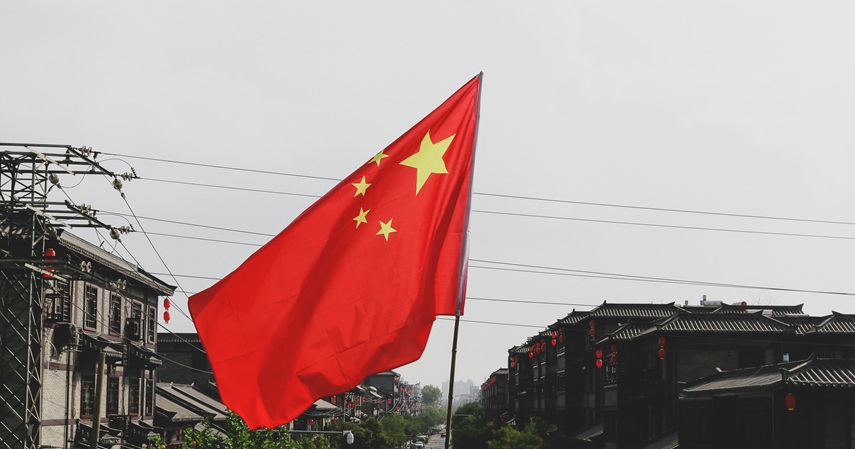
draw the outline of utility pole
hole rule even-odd
[[[57,228],[81,226],[111,228],[69,201],[48,202],[48,194],[52,188],[60,188],[59,175],[74,176],[92,174],[118,178],[95,161],[90,148],[61,145],[0,142],[0,386],[0,449],[36,449],[40,446],[42,413],[42,365],[45,355],[43,302],[45,289],[54,274],[75,278],[81,278],[81,272],[63,263],[52,261],[45,255],[45,241],[57,237]]]

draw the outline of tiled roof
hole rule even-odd
[[[683,389],[683,393],[689,395],[718,392],[753,391],[773,388],[780,385],[786,385],[819,388],[855,388],[855,360],[847,359],[810,359],[805,361],[789,362],[722,372],[696,380],[690,383]]]
[[[154,290],[161,295],[173,295],[176,288],[149,274],[139,267],[94,245],[83,239],[69,232],[62,232],[58,237],[58,243],[65,248],[86,259],[90,259],[107,267]]]
[[[158,343],[202,343],[197,333],[178,333],[166,332],[164,333],[157,333],[157,339]]]
[[[605,302],[591,311],[589,317],[594,318],[606,317],[609,318],[639,318],[656,319],[675,315],[679,313],[679,309],[673,303],[665,304],[649,304],[627,303],[607,303]]]
[[[653,332],[657,329],[656,326],[649,323],[628,323],[619,327],[612,332],[606,335],[606,339],[613,341],[629,341],[646,334]]]
[[[783,382],[781,368],[777,365],[768,365],[770,366],[755,367],[718,373],[701,379],[686,386],[683,391],[688,394],[704,393],[705,392],[762,389],[766,389]]]
[[[159,396],[167,397],[169,400],[204,416],[209,416],[215,421],[226,419],[227,409],[222,403],[212,398],[197,390],[191,385],[159,382],[157,385],[157,392]]]
[[[508,354],[527,354],[528,352],[527,346],[523,345],[521,346],[515,346],[511,348],[508,352],[510,353]]]
[[[717,314],[705,315],[682,314],[664,322],[659,327],[660,331],[669,333],[793,333],[793,327],[774,319],[763,316],[757,312],[750,314]]]
[[[776,318],[791,315],[802,315],[803,304],[795,305],[734,305],[724,304],[715,309],[712,313],[721,314],[752,313],[759,312],[765,312]]]
[[[785,383],[789,385],[800,386],[822,387],[845,388],[855,388],[855,360],[846,360],[818,359],[811,363],[800,366],[787,372]]]
[[[821,334],[851,334],[855,333],[855,315],[848,315],[835,312],[830,316],[823,321],[815,326],[815,332]]]
[[[202,421],[204,417],[200,414],[191,410],[172,401],[168,398],[158,393],[156,400],[156,407],[158,411],[170,417],[169,419],[173,422]]]
[[[573,310],[572,312],[562,319],[558,320],[558,323],[565,325],[573,325],[579,323],[583,321],[588,317],[591,312],[589,311],[579,311]]]

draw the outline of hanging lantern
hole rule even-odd
[[[599,370],[600,369],[603,367],[603,363],[602,359],[597,359],[596,362],[596,366]]]
[[[602,358],[603,353],[602,350],[598,349],[596,351],[596,357],[598,358]]]
[[[612,365],[616,365],[617,359],[617,353],[612,353],[611,358],[611,363]]]
[[[163,316],[164,321],[167,325],[168,324],[171,317],[170,314],[171,313],[167,310],[168,311],[164,311]]]
[[[792,393],[788,393],[785,397],[785,404],[788,412],[792,412],[795,410],[796,402],[796,398],[794,394]]]
[[[666,352],[664,348],[660,348],[658,351],[658,356],[661,361],[664,361],[666,354]]]
[[[51,258],[55,257],[57,252],[52,248],[47,248],[44,253],[45,259],[46,257],[46,262],[51,263],[55,262]],[[43,274],[43,278],[48,279],[53,278],[54,268],[49,268],[51,269],[44,270],[47,272]]]
[[[664,347],[666,342],[665,337],[659,337],[658,339],[658,343],[660,347]]]
[[[557,341],[554,337],[551,341],[552,346],[556,346],[557,345]]]
[[[169,309],[171,307],[171,303],[169,298],[168,297],[164,299],[163,305],[165,309]]]

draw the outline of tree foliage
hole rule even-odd
[[[488,442],[494,438],[494,431],[495,425],[486,419],[479,403],[471,403],[461,406],[456,410],[452,425],[452,441],[455,447],[471,449],[488,449]]]
[[[423,405],[437,407],[441,405],[441,398],[442,394],[441,390],[437,387],[432,385],[426,385],[421,391],[422,403]]]

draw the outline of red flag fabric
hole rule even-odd
[[[407,364],[422,357],[436,315],[454,315],[463,305],[466,265],[465,248],[481,78],[478,74],[429,115],[337,185],[240,266],[216,284],[190,298],[189,307],[200,338],[210,360],[222,400],[252,428],[272,428],[292,421],[320,398],[349,390],[371,375]]]

